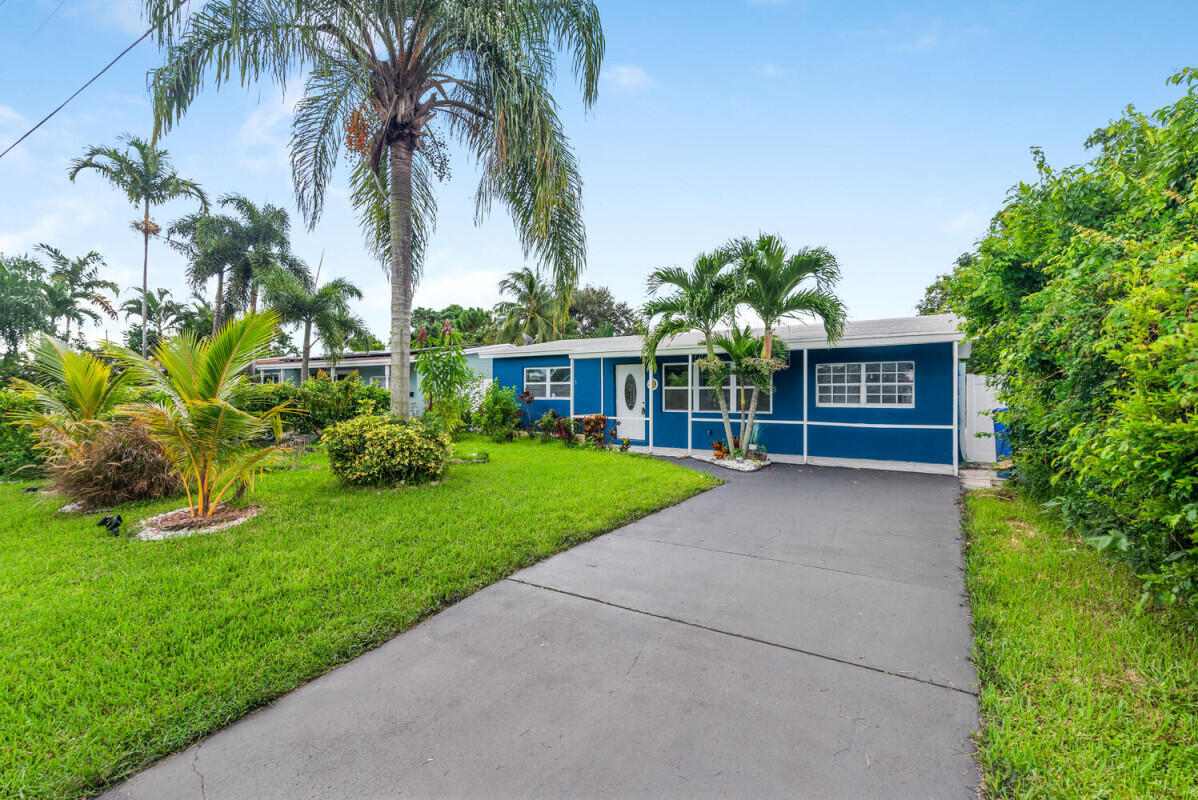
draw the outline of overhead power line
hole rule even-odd
[[[52,111],[34,125],[0,154],[1,159],[20,144],[46,122],[54,116],[89,86],[105,73],[125,55],[152,34],[155,28],[150,28],[135,41],[127,47],[84,84]]]

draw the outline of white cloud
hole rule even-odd
[[[966,210],[954,218],[943,223],[941,227],[942,231],[949,234],[976,233],[981,233],[987,219],[985,215],[973,210]]]
[[[292,118],[294,103],[289,101],[281,92],[276,92],[272,99],[265,101],[252,111],[238,129],[234,141],[240,167],[255,172],[266,172],[280,169],[286,171],[290,168],[289,147],[289,126]]]
[[[615,91],[622,93],[630,94],[645,90],[654,85],[654,81],[642,67],[629,64],[618,64],[604,71],[603,80]]]

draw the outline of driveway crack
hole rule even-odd
[[[827,654],[787,645],[686,620],[615,603],[596,597],[582,594],[509,576],[505,580],[526,586],[597,603],[617,609],[687,626],[817,658],[844,665],[963,694],[976,698],[979,693],[940,682],[852,661]]]
[[[205,780],[203,775],[198,769],[197,765],[200,752],[200,747],[197,747],[192,764],[192,769],[199,778],[200,780],[201,796],[202,800],[206,800]]]

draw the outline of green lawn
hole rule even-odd
[[[1166,613],[1135,611],[1140,589],[1127,569],[1087,547],[1028,503],[1009,494],[973,492],[967,500],[968,578],[975,628],[975,658],[980,672],[982,729],[977,744],[987,798],[1121,799],[1198,797],[1198,647],[1192,632]]]
[[[112,782],[397,634],[419,620],[536,560],[710,487],[716,482],[704,474],[653,459],[522,441],[506,445],[472,441],[490,452],[490,464],[452,465],[441,485],[378,491],[340,487],[320,456],[310,456],[299,468],[265,475],[248,499],[265,510],[258,518],[223,532],[161,542],[113,538],[94,525],[99,516],[58,515],[59,499],[20,492],[20,484],[0,484],[0,797],[56,797],[82,795]],[[128,522],[181,505],[176,501],[121,509]]]

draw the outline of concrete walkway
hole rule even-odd
[[[973,798],[977,778],[969,736],[977,724],[968,610],[963,592],[956,479],[945,477],[781,465],[763,473],[743,475],[713,468],[728,484],[540,563],[461,602],[414,629],[134,778],[106,795],[113,798],[525,798],[726,797],[739,798]]]

